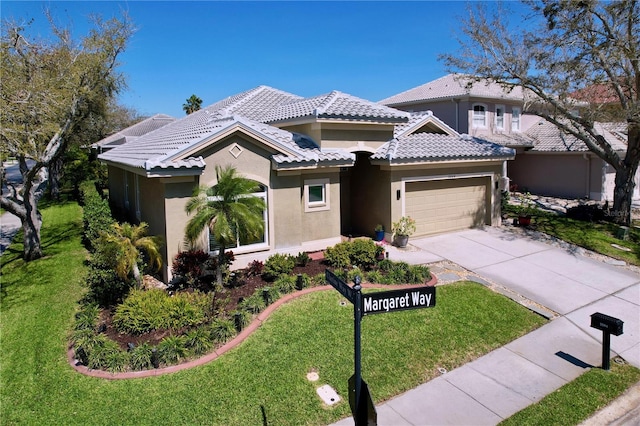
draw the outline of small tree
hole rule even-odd
[[[138,264],[140,260],[141,251],[146,254],[150,267],[155,268],[156,272],[162,265],[162,258],[160,252],[160,248],[162,243],[160,238],[147,236],[148,225],[143,222],[139,225],[132,225],[127,223],[121,224],[113,224],[110,232],[103,233],[101,238],[103,243],[111,247],[115,255],[116,274],[122,279],[126,279],[131,273],[136,281],[138,289],[142,287],[142,278]]]
[[[194,94],[193,94],[187,99],[185,104],[183,104],[183,109],[186,113],[188,115],[192,113],[201,109],[202,102],[203,102],[201,98],[200,98]]]
[[[204,230],[208,228],[211,235],[219,245],[216,274],[218,286],[222,286],[222,270],[224,263],[224,253],[226,248],[234,245],[238,240],[243,240],[259,238],[264,231],[263,212],[265,208],[265,202],[260,198],[251,195],[259,189],[257,183],[239,175],[234,167],[230,166],[224,167],[216,166],[217,184],[211,188],[201,187],[197,188],[194,195],[188,202],[186,206],[186,214],[193,215],[186,225],[186,237],[193,243],[199,238]]]

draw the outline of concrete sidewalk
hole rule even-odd
[[[19,218],[8,212],[4,212],[0,217],[0,257],[11,243],[15,235],[21,227],[21,222]]]
[[[567,250],[519,236],[499,228],[487,228],[412,240],[409,248],[405,250],[389,247],[390,258],[416,264],[448,261],[458,265],[461,277],[467,272],[483,279],[476,280],[497,289],[518,301],[538,304],[556,313],[548,324],[478,359],[428,382],[377,407],[378,425],[439,425],[443,424],[476,425],[493,425],[512,415],[576,378],[593,366],[601,366],[602,332],[590,327],[590,315],[598,311],[624,320],[624,335],[611,337],[612,357],[619,355],[631,364],[640,367],[640,275],[625,268],[596,261]],[[334,424],[342,426],[354,424],[351,417]],[[629,424],[639,421],[634,415]]]

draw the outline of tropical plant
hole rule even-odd
[[[393,223],[392,229],[393,233],[399,236],[409,236],[416,231],[416,224],[415,220],[408,216],[402,216],[398,221]]]
[[[187,202],[186,209],[187,214],[192,215],[186,226],[186,238],[193,243],[200,237],[204,230],[208,228],[212,237],[219,245],[216,273],[218,286],[222,286],[223,282],[222,276],[225,248],[234,245],[238,239],[243,240],[259,238],[264,230],[263,212],[265,208],[265,202],[260,198],[251,195],[259,188],[257,183],[239,175],[234,167],[230,166],[224,167],[216,166],[217,185],[209,188],[203,187],[197,188],[192,198]]]
[[[194,94],[192,94],[186,101],[183,105],[183,109],[186,113],[188,115],[201,109],[202,102],[203,102],[201,98],[200,98]]]
[[[116,272],[121,279],[125,279],[132,273],[139,289],[142,287],[142,278],[139,266],[141,251],[145,253],[150,267],[155,267],[155,270],[159,270],[162,265],[162,258],[160,252],[162,241],[160,237],[155,237],[147,236],[148,225],[144,221],[139,225],[132,225],[128,223],[120,224],[117,223],[112,225],[110,232],[102,233],[101,238],[104,244],[113,248],[115,252]]]
[[[290,274],[293,270],[296,264],[296,260],[292,255],[276,253],[268,258],[265,263],[262,275],[266,281],[272,281],[278,278],[282,275]]]

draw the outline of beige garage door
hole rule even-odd
[[[421,182],[407,182],[405,186],[406,195],[405,202],[405,213],[416,220],[416,235],[424,235],[464,229],[485,224],[487,213],[487,188],[490,182],[489,177],[480,178],[457,179]]]

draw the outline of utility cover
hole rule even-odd
[[[316,389],[317,393],[324,402],[328,405],[333,405],[341,401],[340,397],[337,393],[330,385],[324,385]]]

